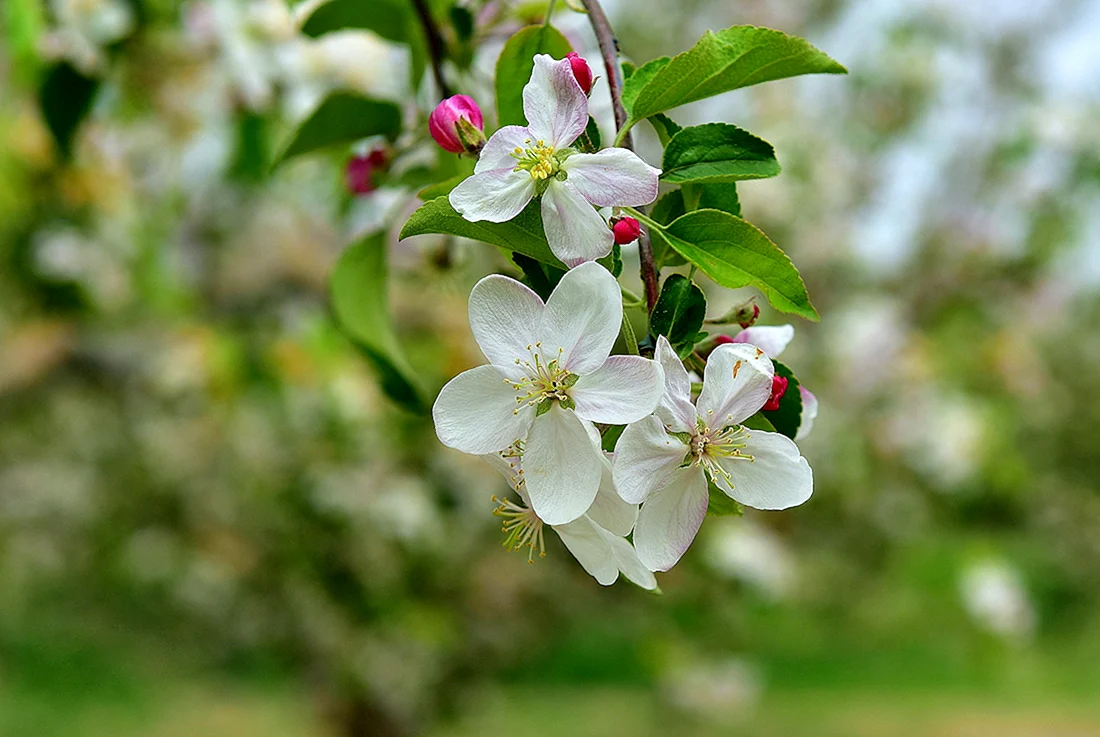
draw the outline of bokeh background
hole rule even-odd
[[[751,22],[804,36],[850,68],[851,76],[796,79],[735,92],[676,112],[679,122],[734,121],[775,144],[784,174],[740,187],[745,214],[795,258],[824,320],[801,323],[785,358],[822,402],[816,429],[802,445],[818,479],[812,501],[788,512],[708,519],[696,544],[654,597],[624,583],[601,589],[556,542],[537,565],[502,550],[489,496],[504,490],[491,468],[437,445],[429,420],[396,407],[330,316],[326,276],[346,245],[367,229],[400,225],[416,189],[401,182],[353,197],[343,183],[347,149],[269,169],[271,153],[326,91],[345,88],[408,102],[405,50],[360,32],[323,42],[302,37],[282,0],[51,0],[4,0],[0,66],[0,735],[7,737],[329,736],[634,735],[1049,737],[1100,735],[1100,42],[1100,4],[1094,0],[620,0],[606,3],[625,54],[640,62],[687,48],[704,30]],[[391,245],[391,294],[400,338],[425,388],[481,361],[465,321],[464,297],[477,277],[511,265],[484,246],[427,237]],[[38,104],[41,73],[58,58],[103,84],[65,159],[48,133]],[[462,3],[477,21],[478,54],[464,83],[491,110],[491,68],[502,42],[546,4]],[[586,20],[561,3],[555,21],[598,67]],[[608,133],[607,86],[599,81],[592,99]],[[746,295],[711,291],[712,315]],[[656,162],[656,143],[642,127],[639,150]],[[787,322],[766,308],[762,323]]]

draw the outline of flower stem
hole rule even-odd
[[[447,98],[451,96],[451,91],[444,78],[442,68],[442,64],[445,53],[445,44],[425,0],[411,0],[424,31],[426,37],[432,70],[441,98]]]
[[[623,338],[627,351],[631,355],[639,355],[639,350],[637,338],[625,308],[623,312],[620,334]]]
[[[557,0],[549,0],[547,8],[543,25],[547,27],[551,25],[551,19]]]
[[[583,4],[588,14],[591,25],[597,39],[606,71],[617,131],[614,146],[634,150],[630,133],[631,122],[621,100],[623,84],[622,71],[618,59],[618,45],[609,21],[598,0],[583,0]],[[645,290],[647,309],[651,312],[658,298],[658,274],[649,237],[643,233],[638,239],[641,268],[641,275]]]

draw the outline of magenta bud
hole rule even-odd
[[[744,329],[746,329],[753,325],[759,316],[760,313],[760,309],[758,305],[752,303],[752,315],[743,319],[739,324]]]
[[[374,191],[373,172],[376,167],[371,160],[371,155],[366,156],[352,156],[347,162],[345,170],[345,180],[348,191],[353,194],[360,195],[367,194]]]
[[[431,136],[444,150],[452,153],[477,152],[484,142],[483,128],[484,124],[482,112],[477,104],[471,97],[464,95],[455,95],[444,100],[438,104],[429,117],[429,128]]]
[[[639,221],[630,217],[622,217],[612,224],[612,228],[615,244],[624,245],[633,242],[638,238],[641,232],[641,227]]]
[[[586,60],[575,52],[569,52],[566,56],[570,63],[574,75],[582,90],[586,95],[590,94],[593,83],[593,79],[591,69]]]
[[[719,334],[714,336],[714,341],[716,345],[729,344],[733,344],[737,342],[734,338],[728,335],[723,334]]]
[[[773,376],[771,394],[767,402],[763,405],[762,409],[766,411],[774,411],[779,409],[780,402],[788,387],[789,383],[787,377],[777,376]]]

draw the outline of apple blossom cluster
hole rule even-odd
[[[767,29],[740,25],[707,35],[679,56],[657,58],[637,68],[615,59],[614,40],[597,2],[584,2],[600,44],[617,127],[612,145],[605,147],[588,103],[598,80],[587,61],[550,25],[521,29],[505,45],[496,64],[496,125],[471,96],[446,92],[427,120],[427,131],[444,151],[458,156],[437,183],[418,193],[423,203],[404,224],[400,238],[432,233],[483,241],[510,253],[522,279],[493,273],[477,282],[468,297],[470,331],[488,362],[460,373],[442,386],[431,410],[440,443],[486,460],[503,474],[513,494],[495,500],[506,548],[526,552],[529,562],[548,553],[549,528],[589,574],[606,586],[622,577],[647,590],[657,589],[655,573],[668,571],[683,559],[708,515],[742,514],[745,507],[777,511],[804,504],[813,494],[813,472],[795,442],[808,434],[817,415],[817,399],[778,358],[793,337],[795,327],[755,325],[762,312],[753,297],[719,318],[706,319],[706,296],[695,280],[707,277],[717,288],[755,287],[776,310],[819,320],[796,267],[766,235],[742,218],[737,183],[780,173],[772,145],[729,123],[680,126],[665,111],[732,89],[804,73],[844,73],[843,67],[804,41]],[[630,130],[643,120],[652,125],[664,150],[659,169],[633,152]],[[637,252],[643,297],[618,283],[625,262]],[[646,317],[644,333],[634,327],[639,311]]]

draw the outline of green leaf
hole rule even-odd
[[[733,516],[743,516],[744,510],[740,504],[727,495],[718,487],[714,483],[708,479],[708,492],[709,498],[707,512],[708,516],[716,517]]]
[[[720,183],[708,183],[700,186],[700,196],[697,209],[711,209],[720,210],[738,217],[741,217],[741,206],[739,200],[736,182]]]
[[[521,29],[507,41],[498,58],[495,71],[495,84],[499,125],[526,125],[527,121],[523,112],[522,89],[529,81],[534,65],[533,57],[537,54],[548,54],[556,59],[564,58],[572,49],[568,40],[554,27],[542,24]]]
[[[801,393],[799,389],[799,382],[789,367],[773,358],[773,363],[776,375],[788,378],[788,386],[779,404],[779,409],[772,411],[764,411],[760,413],[773,425],[776,431],[794,440],[801,422],[802,406]]]
[[[73,139],[79,127],[89,112],[100,83],[95,79],[87,77],[66,62],[61,62],[49,68],[39,92],[39,102],[43,117],[61,156],[66,159],[71,156]]]
[[[468,174],[459,174],[437,183],[424,188],[417,193],[418,198],[424,202],[448,195],[450,192],[469,176]]]
[[[671,62],[670,56],[656,58],[633,70],[630,75],[625,77],[621,96],[621,100],[625,110],[630,113],[637,98],[644,87],[665,67]]]
[[[301,30],[304,35],[311,37],[317,37],[330,32],[345,29],[368,29],[389,40],[399,42],[407,41],[411,17],[409,4],[396,0],[372,0],[368,3],[358,0],[330,0],[316,7],[303,24]]]
[[[601,438],[601,448],[607,452],[613,452],[619,438],[625,430],[626,425],[609,425],[604,431]]]
[[[338,261],[331,276],[330,288],[333,311],[341,327],[379,372],[383,390],[398,403],[415,412],[424,412],[424,401],[397,340],[387,300],[387,276],[386,237],[384,231],[367,236],[351,246]]]
[[[593,117],[590,115],[584,132],[578,139],[576,143],[579,149],[585,153],[595,153],[599,151],[601,146],[601,135],[597,123]]]
[[[631,93],[630,117],[634,121],[698,100],[732,90],[768,81],[814,73],[845,74],[845,68],[806,41],[777,31],[751,26],[735,26],[715,33],[708,31],[692,48],[661,64],[644,84]],[[654,61],[638,69],[630,80],[638,86],[642,80],[638,76]]]
[[[664,150],[661,179],[669,183],[694,183],[725,182],[772,177],[781,172],[773,148],[770,144],[733,125],[721,123],[712,123],[683,129],[674,135]]]
[[[481,241],[523,254],[543,263],[562,269],[566,266],[552,254],[546,241],[542,226],[539,203],[533,200],[518,216],[504,223],[478,222],[467,221],[452,208],[447,197],[439,197],[424,204],[412,214],[400,233],[401,239],[416,235],[433,233],[456,235]]]
[[[617,278],[621,275],[623,268],[623,262],[621,256],[621,247],[618,243],[612,245],[612,250],[605,256],[595,261],[605,267],[611,274]]]
[[[757,412],[742,423],[746,428],[770,432],[776,432],[776,428],[772,424],[761,412]]]
[[[664,335],[675,350],[682,355],[690,352],[704,320],[706,311],[706,301],[702,291],[685,276],[674,274],[665,279],[659,298],[650,316],[650,333],[655,338],[659,335]]]
[[[659,113],[648,118],[655,131],[662,146],[667,146],[673,137],[683,129],[682,127],[666,115]]]
[[[344,92],[330,94],[297,130],[276,161],[276,166],[293,157],[327,147],[341,144],[346,145],[370,136],[381,135],[392,141],[400,134],[402,121],[400,109],[393,103],[375,100]]]
[[[790,259],[761,231],[746,221],[723,211],[706,209],[688,212],[664,228],[663,234],[670,246],[719,284],[728,288],[754,287],[760,290],[776,309],[817,321],[821,318],[811,304],[803,281]]]

